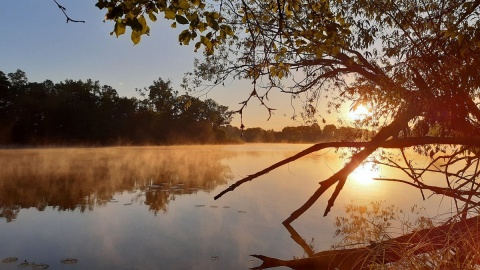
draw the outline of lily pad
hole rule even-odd
[[[10,263],[15,262],[19,259],[15,257],[9,257],[4,259],[3,258],[2,263]]]
[[[78,263],[78,259],[70,258],[65,258],[67,259],[63,259],[60,261],[64,264],[74,264]]]

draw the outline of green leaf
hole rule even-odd
[[[178,23],[183,24],[188,24],[189,22],[185,17],[178,15],[176,15],[175,18]]]

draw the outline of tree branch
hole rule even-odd
[[[368,147],[371,142],[328,142],[324,143],[318,143],[292,156],[278,162],[264,169],[237,181],[214,197],[215,201],[225,194],[236,189],[236,188],[245,183],[251,181],[276,169],[282,166],[292,162],[309,154],[328,148],[361,148]],[[392,149],[397,148],[405,148],[415,146],[431,144],[461,145],[468,146],[480,146],[480,139],[449,137],[411,137],[409,138],[403,138],[387,140],[379,144],[378,148]]]
[[[69,21],[77,23],[85,23],[85,21],[81,20],[74,20],[69,17],[66,12],[66,8],[61,5],[55,0],[53,0],[57,5],[60,10],[62,11],[65,16],[67,20],[66,21],[67,24]]]

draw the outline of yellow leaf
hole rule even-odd
[[[115,33],[117,37],[125,33],[126,28],[125,24],[122,23],[117,21],[115,24],[114,30],[115,28]]]
[[[185,1],[180,1],[178,5],[179,8],[184,10],[188,10],[191,6],[189,2]]]
[[[132,31],[131,38],[132,41],[135,45],[139,43],[141,39],[141,33],[136,31]]]
[[[156,17],[155,14],[152,13],[154,12],[151,12],[147,15],[149,15],[149,19],[154,22],[158,19]]]
[[[165,18],[168,19],[173,19],[171,20],[175,19],[176,12],[174,10],[166,9],[165,12]]]
[[[285,14],[288,16],[292,16],[293,14],[293,13],[290,8],[288,3],[287,5],[286,3],[285,8]]]
[[[142,34],[143,34],[147,33],[148,29],[145,17],[142,15],[138,17],[138,21],[142,26]]]
[[[282,79],[284,75],[283,72],[284,71],[278,71],[277,76],[279,79]]]

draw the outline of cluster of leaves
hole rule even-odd
[[[134,44],[139,43],[142,35],[149,35],[150,31],[146,18],[147,16],[152,22],[156,22],[158,14],[163,14],[165,19],[174,21],[171,26],[174,28],[179,24],[188,26],[188,29],[183,30],[178,37],[179,44],[188,45],[192,40],[199,39],[195,44],[196,51],[203,45],[207,54],[213,53],[215,46],[229,37],[234,36],[234,31],[231,25],[223,23],[224,19],[219,12],[214,10],[211,6],[207,8],[207,2],[200,0],[138,0],[134,1],[112,0],[99,0],[96,5],[100,9],[106,10],[105,20],[109,20],[114,21],[114,31],[110,34],[118,36],[125,34],[127,28],[131,28],[131,39]]]
[[[101,86],[98,81],[78,81],[68,80],[55,84],[48,80],[42,83],[30,83],[22,70],[7,75],[0,71],[0,144],[106,144],[119,143],[140,144],[151,143],[155,144],[182,143],[181,139],[193,143],[224,142],[228,139],[221,127],[231,122],[231,114],[226,106],[220,105],[211,99],[203,100],[187,95],[180,95],[172,89],[170,81],[157,80],[149,87],[138,91],[145,94],[142,99],[120,97],[114,89],[107,85]]]

